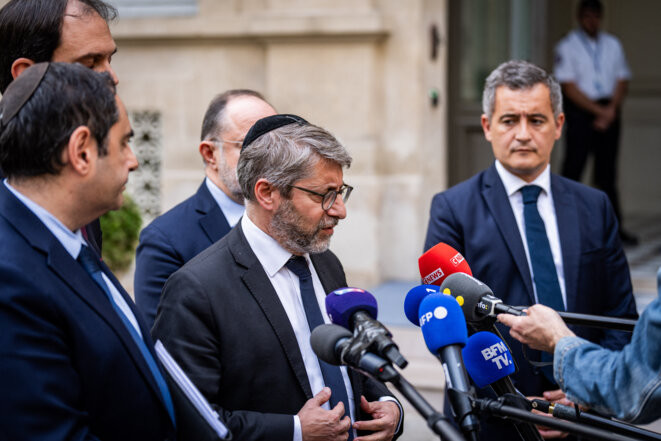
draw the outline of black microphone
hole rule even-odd
[[[367,375],[381,379],[385,382],[391,376],[396,375],[396,371],[390,366],[388,362],[375,354],[366,351],[366,347],[359,345],[352,346],[352,333],[343,327],[333,324],[323,324],[315,328],[312,332],[310,338],[311,347],[317,356],[322,360],[331,365],[346,365],[358,370]]]
[[[356,337],[352,338],[352,334],[344,328],[334,324],[325,324],[317,327],[311,333],[310,342],[313,350],[318,357],[329,364],[338,365],[346,365],[353,369],[383,382],[389,381],[412,405],[425,419],[429,427],[444,440],[451,441],[465,441],[455,427],[448,421],[446,417],[436,411],[416,389],[385,360],[377,355],[366,351],[365,342]]]
[[[435,293],[427,296],[421,301],[419,309],[419,321],[425,342],[430,352],[438,357],[442,363],[445,372],[447,393],[458,423],[466,437],[470,439],[476,439],[479,428],[479,420],[474,414],[470,398],[474,396],[474,391],[470,384],[463,362],[461,351],[467,340],[467,331],[466,322],[460,307],[454,298],[440,293]]]
[[[397,346],[391,339],[392,335],[385,326],[376,320],[378,308],[375,297],[364,289],[347,287],[333,291],[326,296],[325,301],[327,312],[332,322],[351,330],[356,331],[372,346],[375,352],[401,368],[405,368],[408,363],[399,351]]]
[[[455,273],[448,276],[441,286],[441,292],[451,295],[456,298],[461,307],[468,322],[479,322],[489,317],[494,317],[498,314],[505,313],[520,316],[527,315],[523,311],[526,307],[505,305],[501,299],[494,296],[492,290],[484,283],[465,273]],[[583,314],[558,311],[558,313],[565,323],[569,324],[619,330],[632,332],[637,320]]]

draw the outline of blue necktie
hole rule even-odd
[[[523,198],[525,227],[526,235],[537,295],[539,303],[546,305],[557,311],[565,310],[555,265],[544,223],[537,209],[537,200],[542,188],[535,185],[523,186],[521,190]]]
[[[537,208],[537,201],[542,188],[536,185],[528,185],[521,188],[524,206],[524,216],[526,235],[533,274],[533,277],[539,303],[546,305],[557,311],[565,310],[555,265],[544,223]],[[546,378],[555,385],[552,366],[548,365],[541,369]],[[541,361],[552,364],[553,356],[546,352],[541,352]]]
[[[318,326],[323,324],[324,322],[314,290],[311,273],[306,260],[303,256],[294,256],[288,260],[285,266],[295,274],[299,279],[300,288],[302,301],[309,326],[311,331]],[[343,380],[341,371],[339,367],[328,364],[321,360],[318,360],[321,370],[325,385],[331,389],[332,393],[330,400],[331,409],[341,401],[344,405],[346,415],[350,415],[347,391]],[[349,440],[353,440],[353,429],[349,429]]]
[[[149,351],[144,341],[140,336],[135,328],[115,302],[105,281],[102,276],[102,271],[98,259],[93,253],[88,246],[82,246],[78,259],[85,270],[92,278],[98,286],[100,286],[106,295],[115,311],[122,321],[124,325],[135,342],[147,364],[154,378],[163,397],[168,412],[174,424],[175,420],[173,402],[164,378],[157,366],[155,360]]]

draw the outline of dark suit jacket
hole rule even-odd
[[[136,303],[143,313],[148,322],[149,328],[153,325],[162,289],[169,276],[202,251],[217,241],[230,231],[230,227],[222,211],[203,182],[196,194],[192,196],[157,218],[141,232],[139,244],[136,255],[136,267],[134,281],[134,288]]]
[[[226,236],[193,259],[173,275],[166,283],[153,330],[154,338],[161,339],[206,398],[220,408],[236,439],[247,440],[274,440],[291,441],[293,436],[293,417],[313,395],[295,334],[284,309],[266,273],[248,244],[239,224]],[[346,286],[343,268],[334,254],[329,251],[311,257],[326,292]],[[360,394],[371,400],[390,394],[383,385],[354,372],[350,372],[357,412],[360,416]]]
[[[425,246],[426,250],[439,242],[444,242],[461,252],[470,266],[474,276],[487,284],[504,303],[512,305],[534,305],[533,285],[522,240],[503,184],[494,166],[434,197],[431,206],[431,211]],[[615,317],[637,317],[628,266],[619,240],[617,222],[608,199],[604,193],[568,179],[552,174],[551,183],[562,253],[567,299],[567,311]],[[526,395],[539,394],[542,390],[542,375],[523,358],[521,344],[510,338],[507,330],[501,327],[501,333],[507,338],[520,371],[513,376],[514,384]],[[596,328],[575,327],[574,331],[581,336],[610,348],[620,348],[628,342],[631,334],[617,331],[603,331]],[[538,360],[539,353],[527,349],[530,358]]]
[[[0,440],[153,440],[174,439],[174,430],[158,388],[139,350],[102,290],[33,213],[0,183],[0,321],[2,328],[0,336]],[[108,269],[102,264],[105,273],[120,290],[128,304],[132,302]],[[133,308],[148,346],[152,348],[148,329]]]

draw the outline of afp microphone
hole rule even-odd
[[[467,329],[465,320],[460,307],[454,298],[440,293],[429,295],[422,300],[419,309],[419,321],[425,342],[430,352],[438,357],[443,364],[451,407],[464,434],[470,439],[476,439],[479,428],[478,418],[474,415],[470,397],[474,395],[462,360],[461,349],[467,342]]]
[[[424,284],[435,285],[440,285],[448,275],[459,272],[473,275],[468,264],[460,253],[450,246],[444,243],[438,243],[423,254],[418,260],[420,274]]]
[[[375,348],[375,352],[401,368],[405,367],[408,363],[399,351],[397,345],[391,340],[392,334],[381,323],[376,320],[378,308],[376,300],[372,294],[362,289],[349,287],[336,290],[327,295],[325,301],[327,312],[332,322],[350,330],[360,332]]]

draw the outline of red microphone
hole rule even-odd
[[[447,276],[454,273],[465,273],[472,276],[471,270],[463,255],[452,247],[446,244],[441,242],[431,248],[422,255],[419,259],[419,270],[424,284],[436,285],[440,286]]]

